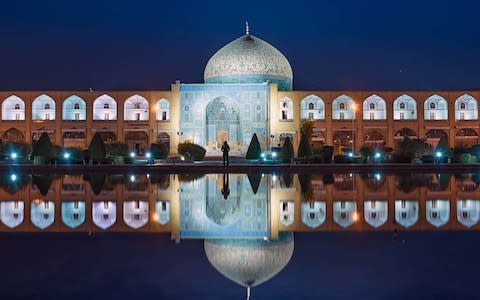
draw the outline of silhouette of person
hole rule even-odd
[[[224,141],[223,146],[222,144],[221,150],[223,153],[223,164],[224,166],[228,166],[229,164],[229,155],[230,147],[227,142],[228,141]]]
[[[229,175],[228,173],[224,173],[223,176],[223,187],[221,191],[222,195],[226,201],[230,193],[229,184]]]

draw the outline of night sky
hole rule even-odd
[[[408,0],[384,1],[186,1],[153,1],[95,0],[71,1],[58,0],[26,1],[2,1],[0,5],[0,90],[40,90],[67,89],[86,90],[91,87],[97,90],[156,89],[166,90],[177,79],[188,83],[203,82],[203,70],[209,58],[222,46],[244,34],[244,22],[248,19],[253,34],[267,41],[284,53],[291,63],[294,73],[294,89],[324,90],[333,89],[480,89],[480,28],[478,21],[479,1],[412,1]]]

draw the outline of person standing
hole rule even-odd
[[[230,148],[227,142],[228,141],[224,141],[223,146],[222,144],[221,150],[223,153],[223,164],[224,166],[228,166],[229,164],[229,154]]]

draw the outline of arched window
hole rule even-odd
[[[363,119],[366,120],[385,120],[386,118],[386,103],[384,99],[379,96],[374,94],[365,99],[363,103]]]
[[[302,120],[321,120],[325,119],[325,113],[324,104],[323,100],[319,97],[315,95],[310,95],[301,100],[300,105],[300,115]]]
[[[76,95],[73,95],[65,99],[62,105],[62,116],[63,120],[70,121],[85,121],[86,119],[86,103],[83,99]]]
[[[345,108],[345,104],[344,103],[340,103],[339,108],[340,109],[344,110]]]
[[[20,104],[15,104],[14,108],[15,110],[19,110],[20,108]]]
[[[129,121],[145,121],[149,119],[149,105],[147,100],[143,96],[135,95],[130,97],[125,101],[124,106],[124,120]]]
[[[435,103],[430,103],[430,107],[431,109],[435,109]]]
[[[284,108],[288,108],[288,104],[285,102],[284,101],[283,106]]]
[[[48,103],[44,105],[44,109],[50,109],[50,103],[49,105]]]
[[[408,95],[404,94],[395,99],[395,100],[393,104],[393,108],[394,120],[413,120],[417,119],[416,101],[411,97]]]
[[[460,109],[463,110],[467,109],[466,108],[466,107],[465,103],[461,103],[460,105]]]
[[[96,99],[95,100],[93,104],[93,120],[116,120],[117,118],[117,104],[115,100],[111,97],[108,95],[104,94]]]

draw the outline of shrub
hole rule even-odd
[[[107,145],[106,146],[106,156],[111,158],[114,157],[119,157],[117,156],[125,157],[129,156],[129,152],[128,145],[124,143],[116,142],[114,142]]]
[[[154,142],[151,146],[150,150],[152,155],[152,158],[157,159],[167,159],[169,154],[169,149],[166,144],[161,143],[155,144]]]
[[[196,161],[200,161],[204,159],[206,153],[206,149],[199,145],[187,142],[183,143],[178,144],[178,153],[183,156],[187,159],[192,159]]]
[[[288,163],[290,163],[294,156],[294,153],[293,146],[289,137],[288,136],[285,140],[281,150],[280,156],[283,162]]]
[[[332,146],[323,146],[322,150],[323,154],[323,161],[326,165],[327,164],[331,163],[333,155],[334,149],[334,147]]]
[[[312,156],[312,150],[310,145],[306,134],[304,133],[302,133],[300,142],[298,148],[297,153],[297,157],[300,158],[308,158]]]
[[[259,142],[256,133],[254,133],[250,142],[246,155],[246,159],[253,159],[257,160],[260,159],[262,150]]]

